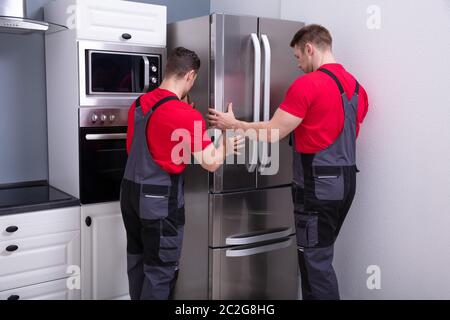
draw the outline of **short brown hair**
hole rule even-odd
[[[166,67],[166,76],[175,76],[178,78],[185,76],[189,72],[193,70],[197,73],[200,68],[201,62],[199,58],[196,53],[183,47],[177,47],[169,55]]]
[[[316,24],[312,24],[303,27],[296,33],[291,42],[290,46],[293,48],[297,45],[303,50],[306,44],[307,43],[311,43],[315,45],[319,48],[323,50],[332,48],[332,37],[329,31],[324,27],[320,25]]]

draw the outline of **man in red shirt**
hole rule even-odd
[[[243,140],[238,137],[227,139],[229,148],[225,147],[224,138],[219,139],[219,148],[214,146],[206,133],[206,124],[200,113],[183,101],[194,84],[200,65],[200,60],[194,52],[181,47],[175,49],[168,59],[165,77],[159,88],[138,98],[129,111],[129,124],[127,138],[128,159],[121,187],[121,209],[127,236],[127,266],[131,300],[165,300],[171,298],[178,273],[178,265],[181,251],[185,218],[184,213],[184,182],[182,173],[193,155],[203,168],[212,172],[219,168],[227,155],[237,152],[241,147]]]
[[[299,66],[306,74],[296,80],[288,90],[285,100],[269,122],[251,123],[235,120],[231,103],[227,114],[210,109],[209,122],[217,128],[223,129],[268,130],[268,135],[258,132],[258,139],[274,143],[276,139],[283,139],[293,131],[294,148],[293,189],[294,213],[297,237],[299,265],[301,273],[303,299],[339,299],[338,283],[332,264],[334,252],[334,244],[354,198],[356,187],[356,141],[360,125],[368,112],[368,98],[364,89],[344,67],[337,63],[332,53],[332,38],[328,30],[318,25],[308,25],[299,30],[290,43]],[[279,134],[272,134],[272,130],[277,130]]]

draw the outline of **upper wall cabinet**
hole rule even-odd
[[[51,22],[66,26],[75,33],[77,39],[105,41],[110,42],[136,44],[166,47],[167,8],[163,6],[117,0],[59,0],[50,2],[45,8],[45,19]]]

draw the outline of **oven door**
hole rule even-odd
[[[80,128],[79,134],[80,144],[80,200],[82,204],[86,204],[119,201],[120,187],[127,161],[126,142],[126,137],[127,127],[91,127],[89,128]]]

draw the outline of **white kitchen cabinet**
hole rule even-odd
[[[0,291],[34,284],[68,277],[67,271],[69,266],[80,266],[80,231],[69,232],[31,238],[18,239],[0,242]],[[8,252],[8,248],[16,249],[12,252]]]
[[[37,285],[69,278],[72,274],[67,273],[72,268],[79,270],[81,265],[80,248],[80,206],[10,215],[0,217],[0,298],[14,290],[22,290],[21,288],[33,288]],[[52,296],[63,298],[61,290],[51,291],[53,287],[50,285],[41,287],[50,290],[47,296],[50,300]],[[79,290],[75,289],[70,294],[66,293],[67,297],[75,298],[80,295]],[[37,294],[31,294],[40,298],[41,294],[38,287]],[[28,296],[28,290],[22,297]]]
[[[58,0],[48,4],[45,9],[45,18],[52,22],[67,26],[70,30],[75,30],[77,39],[104,41],[110,42],[157,46],[166,47],[166,42],[167,8],[163,6],[128,1],[112,0],[107,1],[103,0]],[[130,35],[129,39],[123,37],[124,33]]]
[[[80,290],[72,290],[68,289],[67,283],[67,279],[62,279],[58,280],[34,285],[0,292],[0,300],[80,300]]]
[[[82,283],[82,300],[112,300],[129,299],[129,294],[126,261],[126,235],[121,213],[120,206],[118,202],[104,204],[86,205],[81,207],[82,224],[81,231],[82,239],[81,243],[82,263],[81,279]]]
[[[0,217],[0,242],[39,236],[43,235],[80,230],[80,207],[73,207],[50,210],[33,212],[21,214],[9,215]],[[9,229],[13,230],[17,229],[16,231],[8,232]]]

